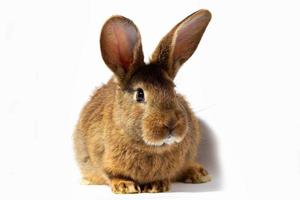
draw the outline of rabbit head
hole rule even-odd
[[[176,94],[175,87],[173,80],[183,63],[194,53],[207,26],[210,20],[211,16],[210,12],[206,10],[199,10],[186,18],[179,23],[161,40],[153,54],[149,64],[145,64],[143,55],[140,32],[132,21],[122,16],[112,16],[104,25],[101,32],[100,41],[101,52],[104,61],[114,74],[114,80],[116,83],[114,99],[113,117],[112,122],[130,138],[145,145],[158,146],[169,146],[173,144],[180,143],[184,138],[187,132],[190,121],[189,116],[189,111],[182,103],[180,95]]]

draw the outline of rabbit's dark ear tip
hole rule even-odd
[[[106,23],[119,21],[121,22],[124,21],[122,22],[127,22],[131,23],[133,22],[129,19],[121,15],[115,15],[111,16],[108,20],[107,18]]]
[[[211,19],[212,15],[210,11],[206,9],[202,9],[198,11],[195,13],[195,14],[199,16],[206,17],[209,21]]]

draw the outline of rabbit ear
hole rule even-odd
[[[207,10],[200,10],[187,17],[179,23],[162,39],[154,52],[152,56],[151,63],[155,63],[165,69],[171,78],[175,78],[176,74],[180,67],[184,62],[190,58],[196,49],[205,30],[211,18],[211,13]]]
[[[132,21],[122,16],[114,16],[107,20],[102,29],[100,37],[100,45],[102,56],[104,61],[108,66],[114,73],[120,83],[124,84],[125,81],[129,79],[133,72],[140,66],[144,64],[144,60],[141,42],[141,37],[138,29]]]

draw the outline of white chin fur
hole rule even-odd
[[[155,142],[151,141],[145,141],[146,144],[152,146],[162,146],[164,143],[164,141],[159,141]]]
[[[155,146],[161,146],[165,144],[170,145],[176,143],[180,143],[182,140],[182,138],[172,136],[167,138],[166,138],[163,140],[154,142],[152,141],[146,141],[144,142],[148,145]]]
[[[164,143],[169,145],[175,143],[175,137],[172,136],[167,138],[164,140]]]
[[[164,142],[164,143],[169,145],[175,143],[180,143],[181,142],[183,138],[179,137],[176,137],[172,136],[170,137],[165,139]]]

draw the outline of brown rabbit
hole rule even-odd
[[[183,97],[174,90],[175,86],[173,82],[177,72],[182,65],[194,52],[211,18],[210,12],[206,10],[199,10],[186,18],[178,24],[161,40],[154,53],[149,64],[144,63],[140,33],[132,21],[122,16],[113,16],[103,26],[100,38],[100,43],[103,60],[115,75],[111,80],[96,91],[82,111],[74,135],[76,156],[80,167],[83,178],[88,184],[106,184],[110,185],[114,193],[164,192],[169,190],[171,181],[177,181],[195,183],[202,183],[210,181],[210,177],[202,166],[196,162],[197,149],[200,141],[200,129],[198,120]]]

